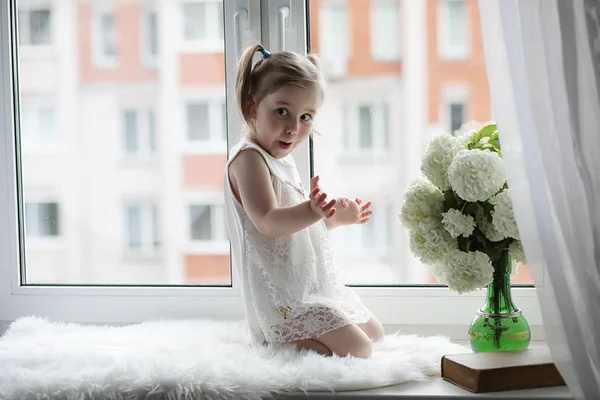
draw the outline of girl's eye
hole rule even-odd
[[[301,118],[304,122],[308,122],[308,121],[312,120],[312,116],[309,114],[303,114],[301,117]]]
[[[276,111],[279,115],[283,116],[287,116],[289,113],[287,109],[283,108],[279,108]]]

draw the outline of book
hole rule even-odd
[[[441,375],[443,379],[471,392],[478,393],[529,389],[559,386],[564,386],[565,383],[554,363],[548,348],[543,347],[519,351],[483,353],[475,353],[448,355],[442,357],[441,368]]]

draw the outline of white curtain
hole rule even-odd
[[[574,396],[583,399],[600,399],[600,0],[479,0],[485,56],[494,112],[499,131],[516,218],[539,298],[547,341],[559,369]]]

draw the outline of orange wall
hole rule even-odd
[[[80,74],[82,82],[87,83],[116,82],[123,82],[132,83],[154,81],[158,79],[156,69],[149,69],[143,65],[142,54],[143,45],[141,28],[143,12],[139,3],[128,3],[120,5],[115,9],[116,15],[119,66],[113,69],[100,68],[94,67],[93,58],[94,10],[92,2],[79,2],[79,27],[77,31],[79,35],[79,52]]]
[[[187,284],[223,285],[231,285],[231,272],[229,255],[186,255],[185,260]]]
[[[207,54],[182,54],[180,57],[180,78],[182,86],[209,85],[225,85],[225,58],[223,53],[209,53]]]
[[[185,155],[182,159],[183,164],[184,184],[185,188],[194,188],[213,189],[219,191],[223,190],[224,178],[224,170],[227,160],[226,154],[196,154],[192,155]]]

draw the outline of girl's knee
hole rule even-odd
[[[372,350],[373,346],[372,341],[368,338],[362,338],[356,342],[358,343],[354,343],[350,352],[348,353],[351,355],[358,358],[369,358],[372,354]]]

